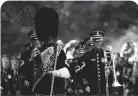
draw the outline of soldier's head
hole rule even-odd
[[[2,57],[2,68],[4,69],[8,69],[10,66],[10,58],[9,60],[8,55],[7,57],[6,55]]]
[[[15,58],[12,58],[11,61],[11,69],[16,70],[18,70],[19,66],[19,60]]]
[[[35,31],[29,31],[28,34],[29,40],[30,38],[31,46],[34,47],[40,47],[41,43],[40,45],[40,41],[39,41]]]
[[[103,30],[99,29],[94,29],[91,34],[90,40],[94,41],[93,42],[93,45],[94,47],[99,49],[100,48],[101,48],[103,42],[104,32]]]
[[[35,31],[39,40],[42,42],[47,43],[51,43],[56,39],[58,32],[59,18],[58,14],[54,9],[47,7],[42,7],[44,8],[40,8],[36,14],[34,19]]]
[[[28,32],[28,37],[30,41],[37,39],[37,37],[34,31],[32,30]]]

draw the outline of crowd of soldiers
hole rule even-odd
[[[9,56],[5,55],[3,55],[1,61],[2,66],[1,67],[1,93],[4,95],[14,95],[19,94],[20,90],[20,84],[19,71],[19,67],[22,62],[21,60],[20,62],[20,59],[16,57],[12,57],[10,58]]]
[[[2,64],[1,77],[2,75],[1,82],[1,91],[3,95],[17,95],[22,94],[27,95],[25,94],[30,94],[32,95],[33,74],[34,70],[36,70],[31,59],[32,58],[31,55],[32,49],[37,46],[38,47],[39,47],[40,43],[32,30],[28,34],[29,40],[30,38],[30,43],[25,44],[25,47],[24,52],[22,52],[21,56],[9,58],[7,55],[3,55],[1,61],[2,59]],[[75,42],[71,43],[70,42],[70,46],[64,50],[66,54],[67,58],[65,62],[72,65],[72,70],[74,67],[76,71],[75,73],[71,73],[73,74],[71,78],[67,79],[66,80],[66,85],[65,87],[67,96],[68,95],[78,94],[77,95],[89,94],[90,89],[89,86],[88,81],[86,81],[86,79],[81,77],[82,74],[78,66],[77,66],[79,62],[80,66],[83,66],[83,63],[80,63],[80,58],[82,58],[83,54],[90,50],[91,50],[94,48],[92,47],[93,45],[87,37],[87,42],[85,39],[83,42],[79,42],[78,44],[77,39]],[[137,69],[137,61],[129,62],[130,54],[132,53],[125,54],[124,53],[122,58],[120,55],[120,53],[114,53],[114,61],[116,65],[116,73],[117,79],[122,86],[123,86],[123,90],[121,90],[119,89],[116,94],[128,94],[124,96],[126,96],[130,94],[137,94],[137,90],[136,92],[137,86],[137,82],[138,84],[137,77],[138,79],[137,74],[138,74]],[[73,51],[70,55],[66,53],[70,52],[68,51]],[[72,57],[68,57],[71,55],[72,55]],[[133,42],[128,42],[131,43]]]
[[[118,88],[117,92],[112,89],[112,93],[117,94],[123,94],[125,96],[135,94],[137,94],[137,89],[138,87],[137,82],[138,78],[137,80],[138,75],[137,73],[138,65],[137,44],[133,41],[129,41],[123,44],[120,53],[115,53],[114,51],[113,55],[115,66],[116,72],[116,76],[118,81],[122,86],[123,87],[122,89]],[[89,45],[93,45],[87,37],[86,41],[84,40],[81,42],[79,44],[77,40],[72,42],[73,41],[69,42],[70,46],[70,48],[66,48],[66,53],[68,53],[68,63],[70,60],[70,64],[74,64],[74,65],[78,63],[79,58],[83,56],[84,53],[93,49],[93,46],[86,46]],[[73,92],[74,91],[74,93],[76,89],[73,89],[73,87],[70,86],[68,89],[69,93]],[[84,89],[81,87],[79,88],[82,90],[83,90],[81,94],[83,94]],[[81,82],[80,81],[79,79],[77,83]],[[67,52],[69,51],[73,51],[74,52]],[[84,80],[82,77],[82,81]],[[86,86],[85,83],[84,86]],[[77,45],[75,44],[78,43]],[[125,46],[126,45],[128,46]],[[75,47],[72,47],[73,46]],[[74,49],[76,50],[73,50]],[[78,50],[79,49],[81,50]],[[70,82],[71,84],[71,81]]]
[[[126,42],[126,43],[120,53],[114,53],[111,46],[105,47],[106,48],[101,48],[103,40],[105,33],[102,29],[96,29],[92,30],[92,34],[91,34],[85,39],[81,41],[72,40],[64,46],[64,52],[63,49],[56,53],[57,59],[53,59],[58,62],[57,63],[56,69],[50,68],[47,73],[45,72],[45,68],[49,68],[47,65],[54,61],[50,60],[55,57],[53,50],[60,50],[58,49],[53,49],[55,46],[53,42],[58,34],[54,33],[49,34],[45,33],[47,30],[53,32],[57,31],[57,13],[50,8],[42,8],[40,12],[38,12],[35,18],[35,31],[28,31],[28,37],[30,42],[26,44],[24,50],[18,58],[11,58],[11,61],[6,55],[2,56],[2,67],[1,74],[2,72],[1,87],[2,95],[32,95],[41,96],[51,94],[50,96],[58,94],[69,95],[100,95],[100,94],[104,95],[109,96],[109,94],[118,94],[116,95],[122,94],[126,96],[130,94],[137,94],[138,80],[138,62],[136,58],[138,58],[137,45],[135,42]],[[48,17],[46,12],[49,12],[50,16],[54,17]],[[56,78],[52,78],[51,80],[51,76],[55,76]],[[54,22],[50,23],[54,18]],[[55,82],[53,83],[50,82],[55,80]],[[47,26],[41,26],[42,24]],[[52,93],[50,92],[52,88]],[[51,62],[49,63],[49,59]],[[51,66],[53,65],[48,65]]]

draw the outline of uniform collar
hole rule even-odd
[[[94,47],[93,50],[96,52],[101,52],[102,50],[102,48],[98,48],[100,49]]]

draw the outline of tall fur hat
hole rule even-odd
[[[55,39],[57,36],[58,32],[59,18],[58,14],[54,9],[47,7],[42,7],[44,8],[40,8],[36,14],[34,19],[35,31],[39,40],[43,42],[47,43],[49,38],[51,38]]]

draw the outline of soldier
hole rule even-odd
[[[25,63],[22,65],[21,66],[19,70],[20,77],[21,81],[22,88],[21,89],[21,94],[26,95],[30,95],[32,94],[32,90],[33,76],[33,66],[34,68],[33,61],[30,59],[32,59],[31,56],[33,48],[35,48],[36,44],[38,47],[38,43],[37,45],[36,42],[37,38],[35,32],[33,31],[29,31],[28,33],[28,37],[30,41],[31,42],[26,44],[24,52],[21,53],[21,60]]]
[[[10,70],[11,76],[11,84],[10,89],[11,87],[11,93],[12,95],[16,95],[19,96],[20,94],[20,86],[21,88],[20,84],[19,73],[18,74],[19,66],[19,60],[16,58],[12,58],[11,61],[11,72]]]
[[[133,91],[133,86],[134,88],[133,83],[133,78],[132,80],[133,76],[132,77],[133,70],[133,66],[129,61],[129,57],[127,56],[130,55],[126,53],[126,52],[124,52],[123,57],[123,62],[122,60],[123,68],[123,83],[125,92],[124,90],[124,92],[125,96],[127,96],[127,95],[132,93]]]
[[[64,51],[59,48],[59,42],[57,42],[58,44],[55,43],[55,39],[56,39],[58,33],[58,29],[59,19],[57,12],[51,8],[45,7],[43,8],[42,8],[36,13],[34,21],[35,25],[35,31],[40,42],[43,42],[43,44],[41,48],[35,48],[33,57],[34,56],[33,61],[34,59],[34,64],[36,64],[36,72],[34,72],[34,82],[32,91],[38,95],[42,96],[45,95],[50,95],[50,96],[54,94],[54,95],[63,94],[65,93],[64,84],[65,86],[65,79],[63,78],[69,78],[70,74],[69,75],[68,65],[65,64],[66,57]],[[57,63],[56,61],[57,59]],[[53,77],[54,75],[54,79]]]
[[[80,58],[79,63],[85,63],[85,66],[83,66],[81,74],[83,76],[80,78],[84,78],[88,83],[89,87],[86,87],[86,90],[89,91],[89,95],[95,95],[106,94],[106,83],[105,74],[109,74],[109,71],[105,71],[104,55],[104,51],[101,47],[103,42],[104,33],[105,32],[99,29],[94,29],[92,32],[91,37],[90,41],[91,39],[93,43],[93,48],[92,50],[87,52]]]
[[[134,94],[137,95],[138,95],[138,90],[137,92],[138,86],[138,55],[137,57],[133,67],[133,77],[135,77],[135,80],[133,80],[134,88]]]
[[[93,47],[93,40],[90,40],[93,38],[87,37],[88,38],[84,39],[85,45],[85,49],[86,51],[90,51]]]
[[[10,86],[11,82],[10,84],[11,77],[10,68],[10,59],[5,55],[6,56],[2,57],[2,67],[1,78],[2,76],[1,81],[2,91],[2,95],[11,95],[11,90]]]

